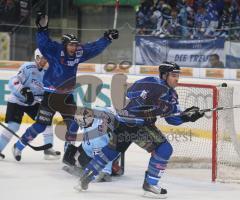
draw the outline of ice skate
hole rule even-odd
[[[44,159],[47,160],[56,160],[60,159],[61,155],[61,152],[57,151],[56,152],[53,148],[49,148],[51,149],[44,150]]]
[[[111,182],[112,180],[112,178],[110,174],[105,172],[99,172],[101,173],[97,176],[96,181],[97,182]]]
[[[5,155],[0,152],[0,161],[5,159]]]
[[[148,184],[146,180],[144,180],[143,187],[142,187],[144,191],[144,195],[142,196],[146,197],[159,199],[163,199],[167,198],[167,190],[162,188],[157,185],[152,185]]]
[[[62,167],[62,171],[63,170],[70,174],[74,176],[80,177],[83,171],[84,170],[80,167],[74,166],[68,166],[66,165]]]
[[[94,176],[93,171],[90,170],[86,173],[82,174],[82,175],[79,180],[78,185],[77,185],[73,188],[78,191],[83,191],[88,189],[88,184],[93,180]]]
[[[12,149],[12,151],[14,158],[18,161],[22,160],[21,159],[21,154],[22,152],[20,150],[16,148],[16,144],[15,143]]]

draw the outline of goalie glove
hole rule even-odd
[[[37,12],[36,20],[35,22],[38,29],[38,31],[44,31],[48,29],[48,17],[45,13],[38,11],[40,12]]]
[[[115,29],[111,29],[109,30],[104,33],[104,37],[108,38],[109,40],[118,39],[119,37],[119,31]]]
[[[201,110],[197,107],[193,106],[189,108],[188,108],[182,113],[181,117],[184,122],[194,122],[204,116],[204,113],[198,111]]]

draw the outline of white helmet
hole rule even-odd
[[[34,58],[36,62],[39,62],[41,60],[39,59],[43,57],[43,56],[38,48],[34,51]]]

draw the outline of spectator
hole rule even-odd
[[[145,0],[141,5],[139,9],[139,11],[137,11],[136,18],[136,25],[137,29],[141,29],[137,32],[140,34],[149,34],[149,33],[153,27],[153,24],[152,24],[150,19],[153,13],[153,5],[154,7],[153,1],[149,1]]]
[[[176,9],[173,9],[171,12],[171,18],[169,19],[169,23],[167,28],[168,32],[171,36],[180,36],[181,34],[181,28],[179,22],[178,13]]]
[[[156,10],[160,10],[161,11],[163,6],[165,3],[165,1],[163,0],[158,0],[155,5]]]
[[[0,13],[1,19],[3,22],[10,23],[16,23],[18,21],[19,11],[19,3],[14,0],[2,0],[0,3]]]
[[[206,15],[206,10],[204,6],[202,5],[198,7],[197,12],[194,18],[194,33],[193,38],[199,39],[203,38],[204,35],[206,31],[207,26]]]
[[[167,20],[165,16],[164,18],[164,12],[163,14],[164,9],[158,9],[154,11],[152,16],[151,17],[151,22],[156,25],[155,26],[154,29],[155,29],[152,33],[152,35],[156,36],[165,37],[167,35],[167,31],[166,29],[168,22],[168,18]]]
[[[240,15],[238,9],[240,2],[240,0],[154,0],[145,0],[141,5],[140,9],[137,13],[137,28],[139,28],[141,34],[150,34],[157,36],[163,37],[167,37],[172,34],[183,37],[200,39],[219,36],[232,39],[237,37],[238,34],[237,31],[230,29],[234,26],[239,26]],[[177,10],[177,13],[174,11],[171,10]]]
[[[234,32],[234,39],[239,40],[240,36],[240,29],[239,31],[240,23],[240,8],[239,6],[237,12],[234,22],[234,27],[239,27],[233,30]]]
[[[216,3],[211,0],[207,1],[205,1],[205,5],[204,3],[206,9],[206,13],[207,13],[205,17],[206,22],[207,26],[206,31],[204,35],[207,37],[214,37],[215,35],[216,30],[218,27],[218,21],[219,15],[217,9],[216,11],[217,6],[216,8]]]
[[[228,38],[230,25],[230,17],[231,15],[228,9],[226,7],[223,11],[223,13],[221,17],[220,16],[219,24],[219,29],[220,27],[219,35],[217,36]]]
[[[181,36],[185,37],[189,37],[190,31],[189,33],[189,28],[187,28],[191,25],[189,24],[188,23],[188,12],[187,8],[188,8],[185,4],[184,2],[183,5],[180,9],[178,16],[179,16],[179,21]]]

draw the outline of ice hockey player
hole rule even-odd
[[[37,114],[39,107],[41,98],[43,94],[43,85],[42,81],[44,73],[44,68],[47,64],[47,60],[43,57],[39,49],[35,49],[34,56],[35,62],[27,62],[22,64],[16,76],[12,77],[9,81],[9,87],[11,91],[10,96],[8,100],[5,121],[7,124],[8,128],[16,132],[19,130],[22,120],[24,113],[25,113],[34,120]],[[6,157],[1,153],[6,146],[9,142],[12,137],[12,135],[9,131],[4,129],[0,135],[0,158],[4,159]],[[52,127],[48,126],[43,135],[45,144],[53,143],[53,134]],[[52,149],[44,150],[45,159],[59,159],[61,153]],[[18,157],[16,158],[19,160],[22,158]]]
[[[82,168],[84,168],[91,160],[93,156],[98,154],[104,146],[106,146],[109,142],[110,134],[111,136],[114,128],[115,114],[112,108],[103,108],[97,107],[93,109],[85,109],[82,113],[82,121],[81,119],[82,132],[84,135],[83,140],[80,146],[76,147],[72,144],[68,146],[63,158],[63,162],[68,165],[63,167],[64,170],[76,175],[79,175]],[[96,179],[97,182],[111,182],[112,166],[112,162],[109,162],[105,167],[100,173]],[[75,157],[77,157],[77,163]]]
[[[36,136],[44,131],[48,125],[51,125],[53,117],[57,111],[59,112],[63,118],[67,126],[66,141],[70,142],[76,140],[77,131],[79,126],[74,117],[76,110],[76,104],[72,93],[75,88],[76,82],[76,77],[78,66],[78,64],[88,60],[100,54],[104,49],[110,45],[113,39],[117,39],[119,34],[117,30],[110,30],[105,32],[103,37],[94,42],[85,44],[81,44],[75,35],[71,34],[64,34],[62,38],[62,43],[59,43],[50,39],[48,33],[48,16],[41,12],[37,12],[36,24],[38,29],[37,36],[37,45],[43,55],[47,60],[50,65],[43,78],[44,90],[45,90],[36,121],[31,127],[26,130],[21,139],[14,146],[15,157],[19,156],[24,148],[27,142],[33,140]]]
[[[147,151],[147,152],[152,153],[145,176],[143,185],[144,195],[146,196],[158,198],[166,198],[167,190],[159,186],[158,183],[164,172],[173,150],[171,145],[159,129],[155,125],[157,115],[165,118],[168,123],[176,126],[186,122],[194,122],[205,115],[200,112],[198,107],[191,107],[182,112],[179,107],[177,94],[175,88],[177,85],[179,80],[180,68],[177,64],[169,62],[165,62],[159,66],[160,77],[147,77],[137,81],[127,90],[127,97],[131,100],[124,108],[126,112],[125,116],[118,117],[119,124],[117,129],[114,130],[115,135],[110,139],[110,143],[102,149],[100,153],[94,156],[93,158],[85,168],[75,189],[80,191],[88,189],[88,185],[101,170],[121,152],[124,152],[132,142],[133,142]],[[181,116],[169,116],[170,114],[180,112],[181,112]],[[132,116],[133,120],[128,121]],[[128,141],[130,137],[133,141]]]

